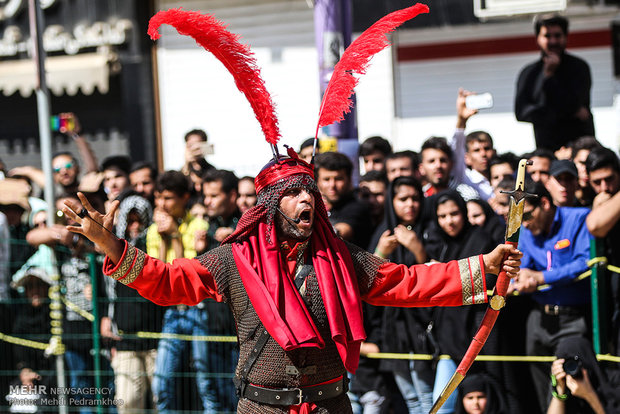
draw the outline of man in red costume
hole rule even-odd
[[[235,317],[240,351],[236,380],[240,397],[238,413],[343,413],[352,412],[347,395],[347,371],[354,372],[358,364],[360,344],[365,338],[361,301],[380,306],[458,306],[486,301],[485,272],[498,273],[504,256],[503,268],[513,278],[519,270],[521,253],[509,245],[500,245],[490,253],[443,264],[407,266],[390,263],[338,238],[329,224],[325,207],[316,186],[312,167],[289,149],[289,156],[270,162],[255,179],[259,203],[243,215],[234,233],[218,247],[194,259],[178,259],[169,264],[152,258],[105,230],[111,228],[114,209],[104,216],[93,209],[84,197],[79,196],[85,208],[76,203],[68,203],[63,211],[81,225],[67,227],[72,231],[87,236],[107,254],[104,266],[105,274],[135,289],[144,297],[160,305],[196,304],[208,297],[228,303]]]

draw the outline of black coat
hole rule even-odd
[[[532,123],[537,148],[546,148],[553,151],[584,135],[595,136],[594,127],[592,115],[584,122],[574,116],[580,107],[590,108],[590,100],[591,78],[589,66],[584,60],[570,54],[562,53],[561,62],[553,76],[545,78],[543,71],[543,63],[542,58],[526,66],[519,75],[515,97],[515,113],[517,120]]]
[[[426,329],[431,319],[430,308],[385,307],[382,312],[375,313],[375,317],[380,317],[382,322],[378,324],[381,328],[381,341],[379,345],[382,352],[397,353],[407,353],[412,352],[422,354],[433,353],[433,349],[426,335]],[[384,212],[384,219],[379,225],[372,237],[368,250],[374,253],[382,233],[388,229],[393,230],[400,223],[395,212],[392,201],[394,197],[395,190],[391,182],[386,192],[386,198]],[[387,258],[392,262],[409,266],[419,263],[414,254],[402,245],[398,245],[397,249]],[[404,373],[409,373],[409,360],[393,360],[385,359],[381,360],[380,369],[384,371],[400,371]],[[412,227],[421,241],[423,236],[423,222],[421,218],[423,207],[423,199],[418,218]],[[415,362],[416,369],[428,369],[430,366],[428,362]],[[422,187],[418,187],[419,195],[423,198]]]
[[[491,251],[494,246],[492,239],[482,228],[469,225],[467,218],[467,212],[466,203],[456,191],[448,190],[438,194],[434,199],[434,205],[432,209],[433,220],[425,233],[426,247],[429,258],[442,262],[465,258]],[[458,362],[462,358],[479,324],[486,309],[485,304],[462,307],[450,307],[434,308],[435,329],[441,352],[448,354]],[[451,200],[455,202],[464,218],[464,226],[458,236],[450,237],[440,228],[436,214],[437,206],[446,200]],[[491,289],[495,282],[494,278],[487,275],[487,289]]]

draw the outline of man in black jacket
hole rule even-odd
[[[594,135],[594,127],[592,115],[590,111],[590,100],[591,78],[589,66],[584,60],[565,52],[568,30],[568,19],[558,15],[545,15],[536,19],[535,24],[538,45],[541,50],[541,58],[525,67],[518,76],[515,103],[515,116],[520,121],[533,123],[535,139],[537,148],[544,148],[554,151],[566,145],[571,141],[585,135]]]
[[[352,174],[353,164],[345,154],[337,152],[320,153],[316,158],[315,172],[317,185],[327,209],[330,222],[338,234],[345,240],[365,248],[369,244],[372,228],[367,224],[371,223],[371,216],[369,207],[356,199],[353,193]]]

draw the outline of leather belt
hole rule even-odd
[[[540,307],[541,310],[544,314],[554,316],[565,315],[582,316],[586,314],[585,308],[580,306],[567,306],[548,304],[541,304]]]
[[[331,383],[304,387],[276,389],[262,387],[249,384],[245,385],[242,396],[256,402],[271,405],[280,405],[284,406],[299,405],[303,403],[323,400],[333,398],[347,392],[346,380],[342,378],[337,381]]]

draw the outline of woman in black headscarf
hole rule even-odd
[[[373,235],[369,250],[382,257],[387,258],[393,262],[409,266],[426,262],[427,256],[422,241],[423,230],[421,216],[424,199],[421,185],[414,177],[398,177],[388,186],[384,211],[384,219]],[[380,346],[381,352],[412,353],[426,354],[435,352],[426,335],[426,330],[430,317],[429,310],[424,308],[402,308],[391,307],[383,309],[381,326],[383,331]],[[428,412],[432,405],[432,386],[434,374],[432,364],[426,361],[422,361],[390,360],[381,360],[380,370],[392,373],[407,405],[410,413]]]
[[[468,221],[473,226],[478,226],[482,228],[491,236],[494,243],[499,244],[504,243],[505,239],[505,223],[503,218],[496,214],[490,205],[484,200],[476,198],[467,201]]]
[[[488,376],[483,374],[473,374],[467,376],[459,386],[458,397],[458,402],[456,407],[455,414],[506,414],[508,413],[504,397],[504,393],[499,383]]]
[[[494,245],[488,233],[478,226],[473,226],[469,223],[467,205],[461,196],[454,190],[446,190],[434,196],[431,208],[432,222],[425,234],[425,241],[426,251],[430,259],[438,261],[460,259],[481,253]]]
[[[481,227],[469,225],[466,203],[460,195],[454,190],[447,190],[434,196],[431,208],[432,222],[425,233],[426,250],[430,259],[438,261],[461,259],[483,253],[493,247],[493,240]],[[433,394],[435,400],[456,368],[456,364],[461,360],[487,308],[484,304],[470,306],[439,309],[434,309],[435,330],[441,353],[450,355],[451,360],[441,359],[438,364]],[[444,412],[451,412],[456,403],[456,397],[451,397],[444,405]],[[485,352],[494,346],[494,334],[485,347]],[[487,276],[487,290],[496,282]],[[478,363],[477,368],[482,365]]]

